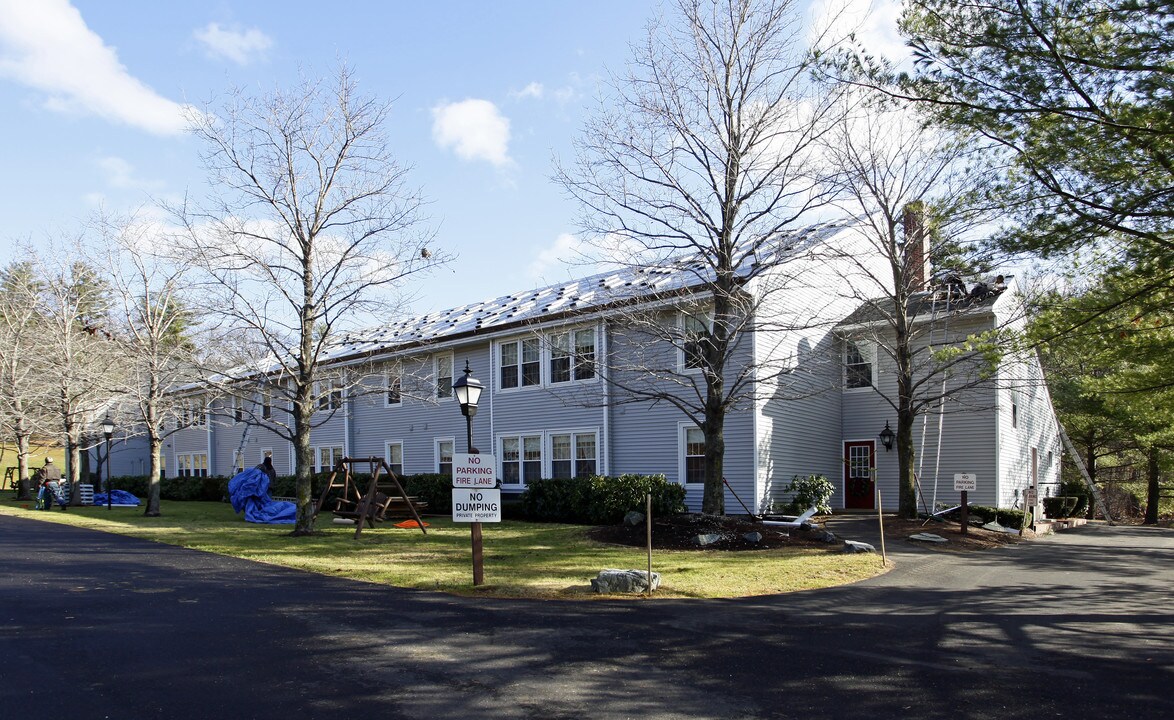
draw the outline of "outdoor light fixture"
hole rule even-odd
[[[463,376],[457,379],[453,386],[453,390],[462,412],[469,419],[476,414],[479,400],[484,387],[480,381],[475,378],[471,377],[471,369],[467,359]]]
[[[105,449],[106,483],[107,507],[109,512],[112,508],[112,491],[110,455],[110,446],[115,426],[109,411],[103,420],[101,425],[104,436],[106,445]]]
[[[887,420],[884,428],[879,434],[880,440],[886,451],[892,451],[896,436],[895,432],[891,429],[888,421]]]

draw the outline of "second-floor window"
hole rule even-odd
[[[317,402],[317,406],[319,410],[337,410],[341,408],[343,403],[343,390],[341,381],[337,380],[326,382],[318,383],[316,388]]]
[[[540,372],[541,353],[538,339],[531,338],[506,342],[499,345],[500,388],[505,389],[538,385],[541,381]]]
[[[873,366],[868,348],[856,342],[848,341],[845,347],[845,387],[851,389],[872,387],[873,382]]]
[[[402,402],[402,376],[397,372],[388,371],[385,377],[385,388],[386,392],[385,399],[386,406],[399,406]]]
[[[549,380],[551,384],[575,381],[592,380],[595,376],[596,352],[595,333],[593,329],[584,329],[555,334],[550,337],[550,349]]]
[[[707,320],[703,317],[699,317],[685,313],[682,317],[682,335],[683,367],[687,370],[697,370],[703,368],[705,363],[704,348],[710,332]]]
[[[449,354],[435,356],[434,361],[434,376],[436,379],[436,396],[439,400],[452,397],[453,391],[453,356]]]

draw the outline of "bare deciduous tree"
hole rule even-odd
[[[12,262],[0,272],[0,368],[0,425],[4,437],[12,439],[17,454],[17,499],[31,500],[29,479],[30,459],[30,441],[34,434],[47,434],[50,409],[54,400],[46,368],[46,358],[42,348],[45,319],[39,299],[45,285],[36,273],[36,266],[31,260],[23,259]],[[24,258],[32,257],[32,251],[26,248],[21,252]]]
[[[746,291],[757,278],[768,276],[810,211],[824,202],[815,147],[837,107],[832,90],[811,86],[809,52],[796,41],[802,36],[800,6],[792,0],[678,0],[674,19],[667,25],[653,23],[643,44],[636,47],[626,75],[612,77],[609,92],[577,141],[577,161],[558,170],[557,179],[582,206],[581,228],[591,253],[634,269],[671,266],[691,272],[696,280],[681,326],[665,325],[664,307],[613,315],[618,323],[635,327],[629,338],[642,334],[689,357],[683,365],[650,356],[637,373],[610,373],[610,383],[628,375],[646,380],[617,386],[632,397],[671,403],[703,430],[705,441],[704,513],[724,513],[723,465],[725,417],[730,410],[746,398],[763,372],[737,366],[740,338],[751,329],[762,298]]]
[[[305,81],[295,88],[252,97],[237,90],[223,102],[191,117],[192,132],[205,144],[203,159],[212,189],[208,200],[199,207],[173,208],[185,228],[187,256],[203,277],[204,306],[221,318],[224,330],[240,341],[239,350],[258,350],[246,367],[233,371],[229,388],[271,377],[270,390],[284,395],[293,411],[289,424],[272,419],[266,424],[294,443],[298,509],[294,535],[313,532],[311,432],[316,408],[315,384],[322,379],[318,364],[324,352],[348,324],[386,315],[402,297],[405,280],[443,260],[442,254],[426,247],[421,195],[407,184],[407,170],[396,162],[384,133],[390,105],[359,94],[351,71],[343,66],[332,82]]]
[[[982,225],[992,222],[994,209],[982,201],[992,175],[982,162],[982,148],[969,140],[925,126],[909,107],[876,95],[859,98],[826,138],[825,156],[833,172],[838,207],[861,221],[855,228],[865,237],[871,253],[886,259],[879,274],[857,258],[850,258],[861,273],[872,275],[867,292],[856,297],[862,321],[849,342],[866,342],[893,364],[896,386],[895,397],[880,393],[897,413],[896,441],[899,471],[899,511],[903,517],[917,517],[917,491],[915,477],[915,419],[944,412],[947,399],[968,407],[963,398],[980,386],[992,386],[987,373],[1007,340],[999,327],[979,338],[947,327],[949,314],[968,305],[970,286],[941,289],[947,295],[936,306],[926,293],[932,263],[965,276],[983,262],[974,248]],[[943,348],[968,341],[974,352],[942,353]],[[927,319],[934,307],[940,309],[938,322],[914,322]]]
[[[100,228],[106,241],[111,271],[111,284],[119,326],[116,334],[126,353],[127,361],[120,376],[125,382],[119,393],[119,404],[128,421],[147,434],[149,453],[148,491],[144,514],[152,517],[160,515],[160,481],[164,471],[161,449],[164,439],[178,427],[174,421],[179,400],[174,389],[199,377],[197,347],[189,335],[194,315],[185,297],[187,266],[175,263],[161,252],[162,227],[140,217],[102,218]]]

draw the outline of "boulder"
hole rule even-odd
[[[648,576],[645,570],[634,570],[606,569],[600,571],[597,577],[591,580],[591,584],[593,592],[608,594],[641,593],[647,592]],[[658,589],[660,584],[660,573],[653,572],[651,576],[652,580],[652,590]]]
[[[1007,529],[996,521],[992,521],[981,526],[983,530],[984,529],[995,532],[1005,532]]]
[[[845,540],[843,547],[843,552],[848,554],[863,553],[875,553],[876,549],[873,545],[866,543],[857,541]]]
[[[623,518],[623,523],[625,526],[634,527],[643,524],[645,519],[645,515],[637,511],[628,511]]]
[[[742,538],[748,542],[756,544],[760,542],[763,537],[761,533],[757,531],[742,533]]]
[[[710,533],[708,534],[700,534],[694,537],[693,541],[695,545],[702,547],[719,542],[724,538],[719,534]]]

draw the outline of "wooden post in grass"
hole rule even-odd
[[[880,538],[882,562],[882,567],[887,566],[887,557],[886,553],[883,523],[882,497],[879,484],[876,480],[876,468],[871,468],[876,493],[878,516],[878,523],[880,534]]]
[[[652,590],[652,527],[651,504],[651,493],[646,494],[646,532],[647,554],[647,572],[646,576],[647,588],[647,595],[651,598]]]

